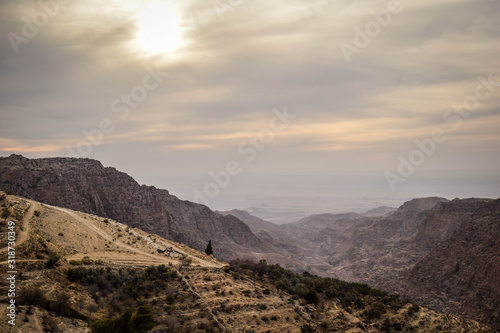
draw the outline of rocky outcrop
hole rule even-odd
[[[437,236],[441,236],[445,239],[407,272],[402,275],[402,285],[399,291],[415,300],[439,310],[475,319],[500,330],[500,201],[469,199],[471,200],[455,200],[444,205],[438,205],[432,212],[433,217],[426,222],[418,236],[420,241],[428,235],[432,242],[436,241],[436,237],[430,237],[431,230],[435,230]],[[436,219],[436,213],[441,217]],[[435,227],[431,227],[431,222]],[[450,233],[449,237],[445,236]]]
[[[298,224],[293,226],[298,239],[305,240],[309,247],[316,247],[317,255],[327,260],[329,265],[322,274],[346,280],[365,283],[394,292],[398,292],[424,304],[445,312],[465,316],[500,329],[500,263],[500,231],[499,200],[485,199],[455,199],[451,201],[443,198],[434,197],[417,199],[406,202],[394,212],[380,217],[355,217],[347,220],[333,214],[316,215],[306,219],[305,229]]]
[[[165,190],[161,190],[151,186],[140,185],[130,176],[111,167],[105,167],[98,161],[89,159],[57,158],[29,159],[19,155],[11,155],[10,157],[0,158],[0,189],[12,191],[14,194],[46,203],[110,218],[164,237],[187,244],[203,251],[208,241],[212,240],[215,254],[218,258],[227,260],[238,257],[253,257],[269,252],[275,252],[274,248],[252,233],[248,226],[236,218],[223,216],[212,211],[208,207],[194,203],[180,200]]]
[[[365,217],[356,213],[338,214],[327,214],[315,215],[300,221],[291,226],[283,226],[294,231],[297,238],[308,242],[308,246],[317,248],[316,254],[328,262],[329,266],[323,274],[341,279],[366,283],[383,288],[391,287],[398,277],[399,273],[411,267],[420,257],[415,257],[411,252],[411,245],[421,223],[430,209],[438,203],[448,201],[443,198],[433,197],[417,199],[406,202],[394,212],[378,217]]]
[[[414,247],[415,251],[419,251],[428,252],[443,241],[449,238],[460,225],[471,219],[473,215],[480,211],[489,200],[470,198],[472,199],[455,199],[449,202],[441,202],[435,205],[428,213],[423,221],[419,226],[418,232],[414,239]]]

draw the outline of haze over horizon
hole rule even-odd
[[[132,176],[140,183],[164,188],[183,199],[204,203],[214,209],[246,208],[266,203],[278,211],[329,212],[355,209],[362,211],[382,205],[396,206],[409,198],[429,196],[458,197],[500,197],[500,51],[500,2],[492,0],[414,1],[354,1],[293,0],[284,5],[276,1],[81,1],[46,0],[39,2],[6,0],[0,4],[0,132],[0,157],[16,153],[32,158],[66,156],[93,158]]]

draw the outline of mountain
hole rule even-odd
[[[311,228],[324,228],[332,225],[338,220],[343,219],[347,219],[352,220],[362,217],[359,214],[350,212],[351,213],[330,214],[332,213],[321,214],[317,214],[301,219],[293,224],[300,227],[308,229]]]
[[[216,211],[224,216],[231,215],[236,217],[247,224],[253,232],[265,231],[279,233],[280,231],[279,226],[271,222],[266,221],[260,218],[250,214],[249,212],[242,210],[235,209],[228,211]]]
[[[106,168],[96,160],[66,158],[29,159],[16,155],[0,159],[0,188],[31,199],[108,218],[179,243],[184,243],[202,252],[211,239],[215,256],[223,261],[238,258],[265,259],[271,263],[278,263],[297,272],[308,271],[314,274],[359,283],[406,295],[410,298],[452,314],[459,314],[491,325],[499,329],[497,306],[498,292],[498,262],[499,216],[493,199],[448,199],[436,197],[414,199],[406,202],[396,210],[381,215],[382,209],[372,217],[354,213],[314,215],[291,224],[275,225],[241,211],[213,212],[208,207],[179,199],[168,192],[151,186],[140,185],[129,176],[112,168]]]
[[[66,158],[53,158],[29,159],[19,155],[0,158],[0,189],[8,190],[18,195],[46,203],[114,219],[126,224],[160,236],[190,245],[199,250],[203,250],[208,242],[212,240],[215,256],[224,260],[235,258],[239,256],[260,258],[262,253],[280,253],[274,247],[253,234],[248,226],[237,218],[230,216],[225,217],[212,211],[206,206],[178,199],[165,190],[158,189],[152,186],[140,185],[130,176],[111,167],[104,167],[99,161],[88,159]]]
[[[469,199],[467,200],[457,200],[437,206],[423,225],[415,241],[420,245],[425,239],[424,246],[431,246],[436,243],[431,252],[416,264],[402,276],[402,284],[400,291],[411,298],[441,311],[474,318],[500,330],[500,248],[499,244],[500,230],[500,199],[494,200],[485,200]],[[437,241],[443,239],[442,243]]]
[[[370,210],[362,214],[363,216],[368,217],[374,217],[383,216],[387,214],[391,213],[397,210],[396,208],[384,206],[382,206]]]
[[[366,217],[358,215],[325,214],[313,215],[294,224],[281,226],[297,239],[303,242],[303,248],[314,248],[316,257],[326,260],[328,265],[313,268],[317,273],[350,281],[361,282],[407,296],[411,299],[445,312],[469,317],[500,329],[498,309],[499,261],[500,218],[498,214],[498,200],[473,198],[448,200],[444,198],[431,197],[409,200],[395,211],[376,217]]]
[[[63,332],[67,333],[138,332],[391,332],[395,331],[418,332],[495,332],[489,328],[474,321],[440,313],[408,302],[398,297],[365,285],[315,276],[308,273],[296,274],[277,265],[270,265],[263,261],[236,260],[226,264],[182,244],[133,228],[114,220],[46,204],[0,192],[0,204],[2,216],[0,223],[0,254],[9,251],[6,241],[9,227],[16,225],[16,297],[8,296],[10,284],[5,278],[0,281],[0,314],[4,318],[15,318],[15,326],[10,325],[7,320],[0,320],[0,332]],[[11,310],[11,299],[15,300],[15,310]]]
[[[289,225],[277,225],[252,215],[246,211],[234,209],[230,211],[221,211],[217,213],[227,216],[234,216],[238,218],[248,225],[255,234],[260,238],[265,240],[284,253],[288,254],[289,257],[286,262],[281,262],[289,268],[295,271],[301,272],[305,270],[315,273],[321,273],[329,264],[322,258],[317,256],[315,249],[302,240],[295,237],[295,233]],[[266,258],[272,258],[271,254],[266,254]]]

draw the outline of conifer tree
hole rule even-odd
[[[208,255],[213,255],[213,252],[211,240],[209,240],[208,244],[205,250],[205,253]]]

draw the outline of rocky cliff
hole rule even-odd
[[[394,212],[380,217],[369,217],[354,216],[350,219],[332,214],[317,215],[306,219],[306,228],[301,227],[304,221],[293,226],[282,226],[294,229],[296,238],[303,240],[310,247],[317,247],[316,255],[329,262],[321,274],[351,281],[362,282],[393,292],[398,292],[424,304],[445,312],[469,317],[500,329],[500,286],[500,229],[499,200],[473,198],[448,200],[443,198],[434,197],[417,199],[406,202]]]
[[[105,167],[98,161],[89,159],[57,158],[29,159],[19,155],[0,158],[0,189],[12,191],[14,194],[52,205],[60,206],[113,219],[158,235],[193,246],[202,251],[210,238],[213,243],[215,255],[221,259],[231,259],[239,256],[246,257],[255,257],[262,253],[275,252],[274,248],[252,233],[248,226],[238,219],[231,216],[226,217],[211,211],[208,207],[179,199],[168,192],[151,186],[140,185],[131,177],[110,167]]]
[[[418,242],[429,238],[431,243],[435,241],[437,237],[431,237],[431,230],[435,230],[435,235],[440,236],[445,239],[407,272],[402,275],[402,285],[399,292],[441,311],[476,319],[500,330],[500,199],[494,201],[470,199],[471,200],[455,200],[444,205],[437,205],[431,214],[435,218],[429,218],[422,227],[422,231],[418,236]],[[436,213],[441,217],[436,219]],[[431,222],[436,227],[430,227]],[[445,211],[449,213],[442,215]]]

